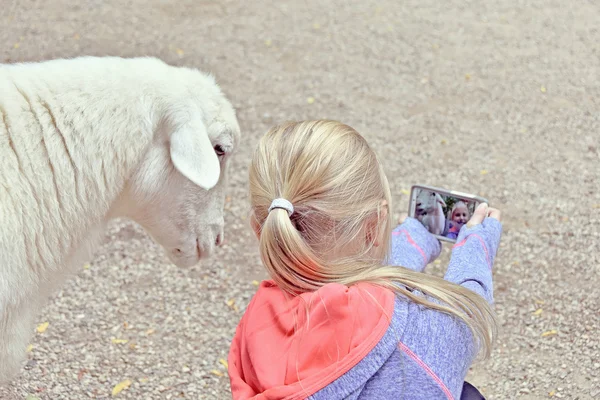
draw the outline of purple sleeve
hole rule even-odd
[[[502,229],[502,225],[498,220],[491,218],[486,218],[483,223],[471,228],[465,226],[461,229],[452,251],[451,259],[445,276],[446,280],[463,286],[479,294],[489,302],[493,303],[493,290],[492,269],[495,257],[499,246]]]
[[[409,217],[392,231],[390,265],[401,266],[420,272],[422,272],[426,266],[428,264],[438,257],[441,251],[441,244],[418,220]]]

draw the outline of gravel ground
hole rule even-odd
[[[502,332],[491,360],[475,365],[469,377],[491,399],[600,399],[600,292],[597,287],[600,267],[600,125],[599,110],[600,5],[593,1],[525,0],[481,1],[438,0],[293,2],[178,0],[86,0],[74,3],[64,0],[0,0],[0,59],[3,63],[85,55],[155,55],[172,64],[195,66],[214,73],[238,111],[244,139],[233,165],[227,209],[226,246],[213,258],[192,269],[176,269],[138,227],[123,220],[113,224],[99,253],[51,299],[39,316],[39,323],[49,322],[45,332],[35,334],[24,371],[10,386],[0,389],[1,399],[107,399],[116,384],[128,380],[132,384],[116,396],[124,399],[229,398],[226,370],[222,363],[237,322],[263,274],[247,221],[246,167],[255,141],[269,126],[282,120],[327,117],[345,121],[363,133],[383,157],[399,212],[407,206],[407,189],[416,182],[480,193],[505,212],[505,232],[495,268],[497,310]],[[439,265],[432,265],[431,273],[441,274],[449,256],[447,247]]]

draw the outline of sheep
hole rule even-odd
[[[446,205],[443,199],[438,193],[421,190],[417,196],[416,211],[417,219],[422,222],[424,226],[428,228],[429,232],[435,235],[442,235],[444,232],[446,224],[446,220],[443,212],[443,208]]]
[[[223,240],[225,188],[228,163],[241,134],[234,109],[212,77],[194,69],[171,66],[156,58],[80,57],[0,66],[0,383],[6,383],[17,375],[33,331],[36,314],[52,292],[92,256],[100,242],[107,222],[115,218],[129,218],[141,225],[155,241],[163,247],[171,262],[177,266],[188,267],[209,256]]]

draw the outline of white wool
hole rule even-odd
[[[91,257],[109,220],[118,217],[128,217],[141,224],[158,243],[162,245],[174,264],[190,267],[212,252],[215,242],[222,241],[224,193],[228,160],[239,138],[239,129],[234,110],[213,79],[197,70],[170,66],[154,58],[81,57],[74,59],[10,65],[0,64],[0,383],[14,376],[25,356],[25,350],[33,332],[36,315],[50,293],[74,271]]]

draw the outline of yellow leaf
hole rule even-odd
[[[148,336],[154,333],[156,331],[153,329],[149,329],[144,333]]]
[[[84,264],[83,269],[87,269],[86,270],[90,268],[90,264]]]
[[[130,349],[135,350],[137,348],[137,344],[135,343],[130,343],[129,345]]]
[[[320,24],[318,23],[313,23],[313,29],[318,30],[320,29]]]
[[[436,260],[435,259],[434,264],[438,265],[441,264],[441,260]]]
[[[542,337],[546,337],[554,335],[555,335],[559,332],[556,330],[550,330],[545,332],[544,331],[541,335]]]
[[[225,359],[221,358],[219,361],[227,370],[228,368],[228,363]]]
[[[29,344],[26,350],[27,353],[31,352],[33,349],[33,345],[31,344]]]
[[[253,279],[252,284],[255,286],[259,286],[260,283],[258,282],[260,281],[254,280]]]
[[[308,97],[307,99],[307,103],[309,104],[313,104],[315,102],[315,98],[313,97]]]
[[[18,42],[13,45],[14,49],[18,49],[20,47],[20,43]]]
[[[538,309],[534,312],[533,311],[533,315],[538,316],[542,314],[543,310],[540,308]]]
[[[471,75],[467,73],[466,75],[465,73],[465,78],[466,80],[470,80],[471,79]]]
[[[132,383],[131,380],[127,379],[115,385],[112,391],[112,395],[113,397],[117,395],[122,391],[130,387]]]
[[[540,89],[542,93],[546,93],[546,89],[545,86],[542,85]]]
[[[549,397],[553,397],[556,393],[556,392],[557,391],[553,390],[548,393]]]
[[[113,338],[111,340],[113,344],[124,344],[128,342],[129,341],[125,339],[121,339]]]
[[[566,217],[562,217],[562,221],[564,222],[568,222],[569,218],[565,216]]]
[[[235,303],[235,299],[231,299],[226,302],[229,307],[232,307]]]
[[[481,176],[482,175],[484,175],[488,174],[488,171],[484,169],[480,171]]]
[[[179,56],[183,56],[184,55],[184,51],[182,49],[178,48],[177,47],[176,52]]]
[[[446,139],[442,139],[441,142],[442,145],[446,145],[448,143]]]
[[[592,207],[595,209],[600,209],[600,203],[598,204],[594,204]]]
[[[209,371],[213,374],[220,377],[224,375],[221,371],[214,369],[213,370]]]
[[[267,47],[270,47],[272,44],[272,40],[270,39],[266,39],[265,42],[264,42]]]
[[[401,189],[401,193],[405,195],[409,195],[410,193],[410,191],[406,189]]]
[[[543,305],[545,302],[542,300],[536,299],[535,302],[536,304]]]
[[[39,334],[44,333],[47,329],[49,325],[49,322],[46,322],[39,324],[36,329]]]

